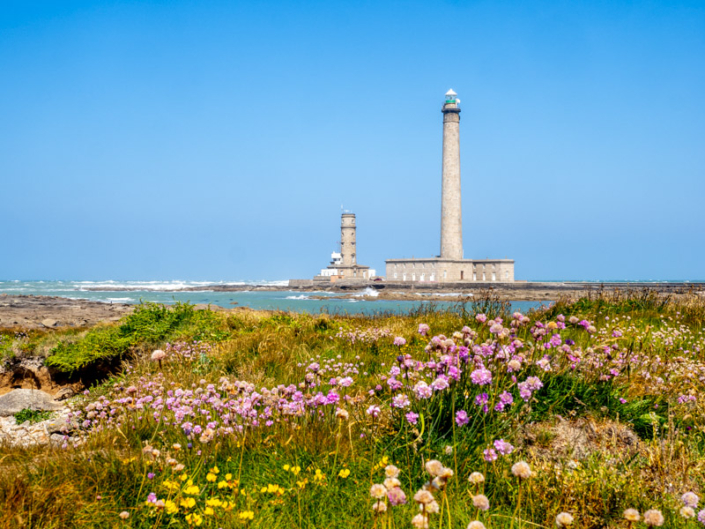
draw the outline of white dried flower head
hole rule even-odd
[[[340,408],[339,407],[336,411],[336,417],[342,420],[347,420],[349,417],[349,413],[347,410]]]
[[[176,443],[172,445],[172,448],[176,451],[182,450],[181,449],[181,445],[177,443]]]
[[[640,515],[637,509],[629,508],[624,511],[623,515],[625,519],[626,520],[632,522],[638,522],[640,519]]]
[[[435,514],[439,512],[440,508],[438,503],[434,500],[425,506],[425,512],[431,514]]]
[[[158,350],[153,351],[151,355],[151,360],[154,361],[159,361],[163,360],[166,356],[166,353],[163,351],[158,349]]]
[[[557,527],[562,528],[567,527],[573,524],[574,519],[572,515],[563,511],[562,513],[558,514],[555,521]]]
[[[486,529],[484,524],[482,522],[478,521],[471,521],[467,527],[467,529]]]
[[[680,513],[683,518],[688,519],[694,518],[696,514],[694,509],[693,508],[688,506],[685,506],[680,509]]]
[[[532,474],[530,467],[527,462],[521,461],[514,464],[511,469],[512,473],[516,476],[522,479],[528,479]]]
[[[174,467],[174,471],[176,472],[180,472],[184,470],[185,466],[184,464],[179,463]]]
[[[444,450],[445,454],[449,456],[453,454],[453,447],[449,445],[447,445]]]
[[[396,478],[387,478],[383,483],[384,487],[388,490],[401,486],[401,482]]]
[[[370,495],[374,498],[379,500],[385,497],[386,496],[387,490],[382,484],[373,484],[370,490]]]
[[[446,480],[450,479],[454,474],[453,470],[447,467],[443,467],[437,475],[439,477]]]
[[[472,501],[475,508],[485,511],[490,508],[490,504],[488,499],[485,495],[480,494],[473,496]]]
[[[478,472],[474,472],[469,475],[468,481],[474,484],[479,484],[485,481],[484,475],[482,473]]]
[[[393,465],[389,465],[385,467],[385,473],[386,477],[391,478],[396,478],[398,477],[400,472],[398,468]]]
[[[429,491],[432,493],[438,490],[433,484],[432,482],[427,482],[429,481],[425,482],[421,489]]]
[[[644,523],[648,526],[662,526],[664,522],[664,517],[660,510],[652,509],[645,512],[643,519]]]
[[[122,511],[119,515],[120,518],[124,520],[129,518],[130,516],[129,512],[125,511]]]
[[[373,511],[379,514],[384,513],[387,511],[387,505],[384,501],[378,501],[374,503],[372,507]]]
[[[436,460],[430,460],[425,464],[425,468],[428,473],[433,477],[438,476],[444,467],[440,461]]]
[[[418,514],[412,518],[411,522],[412,526],[416,529],[429,529],[429,521],[427,516],[423,514]]]
[[[445,488],[448,480],[444,478],[439,477],[435,477],[431,482],[431,486],[436,490],[441,490]]]
[[[421,504],[425,505],[431,503],[434,499],[433,495],[427,490],[419,490],[414,496],[414,501]]]
[[[681,496],[681,500],[685,506],[693,508],[697,508],[700,499],[695,493],[691,492],[687,492]]]
[[[152,457],[157,458],[160,456],[161,452],[157,449],[153,449],[151,452]]]

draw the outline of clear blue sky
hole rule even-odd
[[[442,98],[451,86],[462,100],[461,141],[465,257],[515,258],[517,279],[704,279],[705,247],[705,3],[701,1],[499,1],[357,2],[111,1],[98,2],[2,0],[0,8],[0,279],[172,279],[223,280],[310,277],[326,265],[339,237],[340,205],[358,214],[358,261],[384,271],[384,258],[431,257],[439,252]]]

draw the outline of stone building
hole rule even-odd
[[[331,255],[331,264],[326,268],[321,270],[320,274],[314,277],[314,281],[323,281],[327,282],[341,280],[357,280],[366,281],[375,277],[376,271],[367,266],[357,265],[356,235],[356,218],[354,213],[344,212],[341,218],[341,231],[340,252],[333,252]]]
[[[500,259],[484,260],[464,259],[463,251],[459,129],[460,111],[460,100],[452,89],[446,93],[443,109],[442,190],[441,225],[441,255],[435,258],[390,259],[386,260],[386,281],[436,282],[440,283],[465,281],[474,282],[514,282],[514,261],[510,259]]]

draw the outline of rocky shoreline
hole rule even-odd
[[[91,327],[101,322],[114,322],[133,310],[134,306],[125,304],[107,303],[84,300],[77,300],[54,296],[12,295],[5,294],[0,294],[0,329],[15,328],[26,330],[66,327]]]

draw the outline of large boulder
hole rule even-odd
[[[61,409],[62,405],[54,400],[52,396],[45,392],[40,390],[30,389],[16,389],[0,397],[0,416],[6,416],[13,415],[25,409],[29,409],[39,411],[56,411]]]

